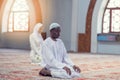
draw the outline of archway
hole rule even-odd
[[[91,27],[93,13],[95,4],[96,4],[96,0],[91,0],[89,6],[87,14],[86,23],[86,30],[84,34],[79,33],[78,36],[79,34],[78,39],[78,52],[90,52],[91,46],[91,29],[92,25]]]
[[[97,42],[98,44],[97,39],[97,32],[98,34],[102,26],[102,18],[104,11],[106,3],[107,5],[108,0],[105,0],[101,1],[103,0],[98,0],[96,3],[95,9],[94,9],[92,21],[91,34],[91,52],[93,53],[97,53],[98,48],[97,47]]]
[[[30,12],[30,30],[27,32],[6,32],[1,34],[0,37],[1,35],[1,39],[2,47],[5,48],[10,48],[25,49],[30,49],[29,40],[29,35],[32,31],[34,25],[38,22],[42,22],[41,6],[40,5],[39,0],[27,0],[29,4]],[[9,12],[10,12],[10,8],[12,5],[14,1],[15,0],[2,0],[1,8],[0,8],[2,13],[0,15],[1,15],[1,19],[0,19],[2,23],[1,24],[2,27],[0,28],[5,28],[5,27],[7,28]]]

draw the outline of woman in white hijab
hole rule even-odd
[[[43,27],[41,23],[37,23],[34,28],[33,32],[30,36],[29,38],[30,40],[31,50],[30,54],[31,62],[37,64],[41,64],[42,58],[41,52],[42,48],[43,39],[41,35],[41,33],[43,29]]]

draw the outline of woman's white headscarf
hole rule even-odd
[[[33,33],[40,33],[38,32],[39,30],[43,25],[42,23],[41,23],[37,23],[34,28]]]
[[[43,26],[42,25],[41,23],[37,23],[34,27],[33,32],[30,36],[31,49],[30,56],[31,59],[33,63],[41,63],[42,57],[41,53],[43,41],[43,39],[41,35],[41,33],[39,33],[39,29]]]
[[[40,41],[41,43],[43,40],[43,39],[40,32],[39,33],[39,29],[44,25],[41,23],[37,23],[34,27],[33,33],[34,37]]]

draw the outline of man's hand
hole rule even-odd
[[[63,67],[64,70],[70,75],[71,75],[71,71],[68,67],[64,66],[66,67]]]
[[[73,68],[76,72],[80,73],[81,72],[80,68],[75,65],[74,64]]]

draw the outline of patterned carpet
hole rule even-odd
[[[87,54],[76,54],[78,53],[71,54],[73,53],[69,54],[69,55],[75,64],[76,64],[80,67],[82,71],[81,74],[81,78],[69,79],[72,80],[120,80],[120,55],[105,55]],[[13,50],[0,49],[0,80],[68,80],[66,79],[62,79],[47,77],[39,76],[38,73],[40,71],[41,67],[37,65],[34,65],[30,63],[29,55],[29,51]]]

